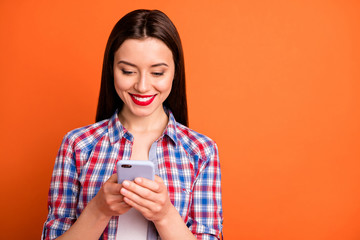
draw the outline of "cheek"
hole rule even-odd
[[[164,91],[169,90],[167,89],[171,89],[172,84],[172,80],[165,80],[158,83],[158,89]]]
[[[165,78],[158,82],[157,81],[157,86],[156,86],[158,90],[164,93],[166,93],[166,92],[170,93],[172,86],[174,77],[174,73],[171,74]]]
[[[115,90],[120,99],[124,102],[126,102],[126,93],[125,93],[129,88],[130,87],[128,83],[126,81],[119,79],[114,79],[114,84]]]
[[[130,85],[128,82],[129,81],[124,81],[124,80],[115,76],[114,77],[114,84],[115,88],[118,93],[118,94],[122,91],[124,91],[128,89],[129,89]]]
[[[171,90],[173,80],[172,79],[168,79],[164,80],[166,79],[162,80],[164,81],[158,82],[157,86],[158,92],[159,90],[162,94],[166,95],[170,95],[169,94]]]

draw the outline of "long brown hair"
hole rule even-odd
[[[121,45],[127,39],[140,39],[148,37],[156,38],[165,43],[172,52],[175,66],[175,72],[171,91],[168,97],[164,102],[163,105],[171,110],[176,120],[182,124],[188,127],[188,121],[187,104],[185,82],[185,72],[183,51],[180,38],[175,26],[167,16],[162,12],[158,10],[149,10],[140,9],[131,12],[127,14],[118,21],[114,27],[109,37],[106,47],[103,62],[100,92],[97,109],[96,118],[97,122],[111,117],[117,109],[121,110],[124,104],[116,92],[114,85],[113,65],[114,61],[114,55]]]

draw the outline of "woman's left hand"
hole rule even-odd
[[[150,180],[145,178],[136,178],[134,182],[125,180],[122,184],[123,188],[121,189],[121,193],[124,197],[124,201],[129,205],[133,207],[139,211],[145,218],[155,223],[165,219],[167,214],[171,212],[169,211],[173,206],[168,195],[167,188],[162,180],[159,176],[155,176],[155,181]]]

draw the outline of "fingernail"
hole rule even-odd
[[[123,194],[126,194],[127,190],[124,188],[123,188],[119,191]]]
[[[141,183],[142,181],[142,179],[140,178],[136,178],[135,181],[137,183]]]
[[[125,180],[126,181],[123,181],[122,185],[126,187],[127,187],[131,184],[129,182]]]

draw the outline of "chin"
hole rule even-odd
[[[155,109],[132,109],[131,111],[133,115],[137,116],[138,117],[147,117],[152,115],[155,111]]]

